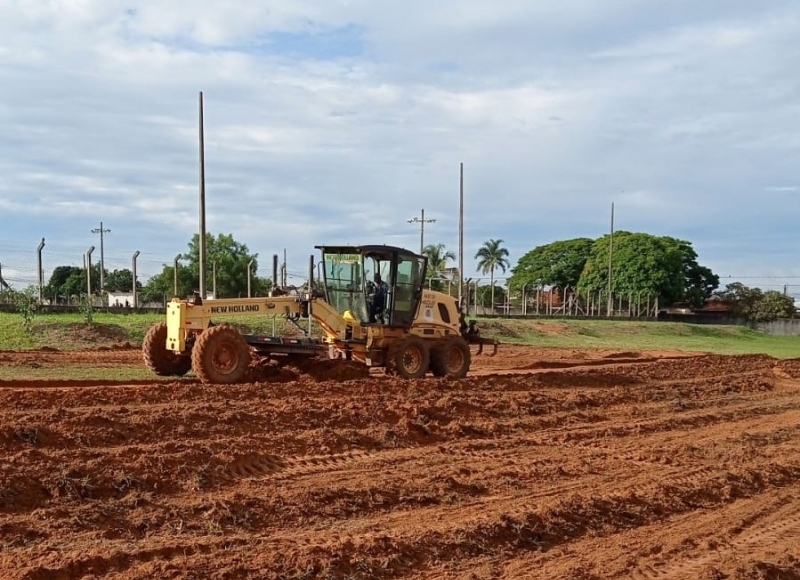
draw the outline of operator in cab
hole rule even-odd
[[[379,272],[374,273],[374,291],[369,304],[369,323],[376,323],[380,317],[381,325],[385,323],[383,312],[386,306],[386,301],[389,291],[388,284],[382,280]]]

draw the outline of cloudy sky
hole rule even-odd
[[[611,202],[615,204],[617,228],[692,240],[701,262],[720,274],[765,288],[800,283],[800,4],[786,0],[673,0],[563,0],[559,2],[460,0],[326,0],[234,1],[0,0],[0,261],[3,277],[19,288],[36,281],[36,246],[45,237],[44,270],[63,264],[79,265],[90,244],[99,259],[99,235],[90,232],[104,223],[106,268],[130,267],[132,253],[140,250],[139,274],[146,279],[184,250],[198,227],[198,96],[203,91],[205,108],[207,231],[231,234],[261,257],[260,275],[269,275],[270,255],[288,250],[289,272],[302,275],[315,243],[386,243],[419,248],[419,226],[406,221],[426,211],[426,241],[458,250],[459,163],[465,166],[465,258],[472,275],[475,251],[487,238],[503,238],[514,262],[535,246],[578,236],[598,237],[608,232]]]

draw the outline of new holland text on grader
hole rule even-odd
[[[470,344],[478,344],[478,355],[486,343],[493,346],[492,354],[497,353],[497,340],[482,337],[474,323],[467,324],[457,300],[448,295],[424,288],[428,258],[397,247],[372,244],[368,246],[316,246],[322,253],[323,291],[314,290],[314,257],[310,259],[308,291],[294,296],[277,287],[266,297],[203,300],[198,296],[185,300],[175,298],[167,304],[166,321],[151,326],[143,342],[143,356],[148,369],[161,376],[183,376],[191,370],[205,383],[236,383],[243,379],[253,356],[287,355],[352,360],[370,367],[383,367],[387,373],[405,378],[421,378],[430,371],[434,376],[461,378],[467,375],[471,362]],[[213,323],[214,316],[259,315],[281,314],[296,322],[309,319],[321,327],[322,339],[243,335],[229,325]]]

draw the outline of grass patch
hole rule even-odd
[[[127,342],[135,346],[141,345],[145,335],[152,325],[163,320],[165,315],[132,313],[119,314],[111,313],[94,313],[92,324],[87,324],[81,313],[38,314],[33,320],[30,333],[23,329],[21,314],[0,312],[0,350],[28,350],[49,347],[61,350],[72,350],[110,346]],[[244,333],[272,335],[274,330],[277,335],[289,335],[296,336],[303,334],[293,324],[286,322],[282,316],[275,319],[274,324],[272,317],[256,316],[215,317],[215,323],[228,323]],[[318,334],[321,328],[316,324],[312,326],[312,334]],[[303,321],[300,326],[307,329],[307,321]]]
[[[502,342],[571,348],[594,348],[636,350],[665,350],[698,351],[720,354],[752,354],[761,353],[780,358],[800,358],[800,338],[788,336],[771,336],[743,326],[727,325],[707,325],[682,323],[599,320],[549,320],[479,319],[483,335],[497,338]]]
[[[66,350],[110,345],[121,342],[141,343],[148,328],[154,323],[164,318],[160,315],[135,313],[125,314],[95,313],[92,324],[86,324],[83,315],[78,313],[40,314],[33,318],[31,332],[26,332],[23,328],[21,315],[11,313],[0,313],[0,350],[23,350],[50,347]]]
[[[142,363],[141,368],[131,367],[110,368],[106,367],[80,366],[70,366],[35,368],[16,366],[0,366],[0,380],[10,381],[15,380],[72,380],[81,381],[98,380],[115,382],[120,381],[153,381],[157,379]],[[169,377],[169,381],[179,379],[178,377]]]
[[[800,338],[772,336],[742,326],[710,325],[648,321],[549,319],[479,319],[484,336],[499,338],[501,342],[555,347],[636,350],[668,350],[699,351],[723,354],[742,354],[763,353],[779,358],[800,358]],[[138,347],[151,324],[164,320],[163,315],[129,313],[123,314],[95,313],[93,324],[87,326],[81,314],[40,314],[34,318],[31,332],[24,331],[20,314],[0,313],[0,350],[25,350],[47,347],[70,350],[111,346],[127,342]],[[302,332],[281,317],[275,319],[257,316],[214,318],[217,323],[228,322],[244,333],[299,336]],[[321,328],[314,323],[312,333],[317,335]],[[134,375],[126,375],[124,379],[135,379]],[[300,325],[307,329],[307,320]]]

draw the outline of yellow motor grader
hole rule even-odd
[[[310,256],[308,285],[304,292],[292,294],[277,286],[265,297],[203,300],[198,294],[188,299],[173,298],[167,305],[166,321],[151,326],[143,343],[143,357],[148,368],[159,376],[182,376],[192,370],[203,383],[236,383],[242,380],[254,356],[268,357],[276,355],[356,361],[369,367],[382,367],[388,374],[408,378],[422,378],[429,372],[438,377],[464,378],[471,365],[471,344],[478,344],[477,354],[481,353],[485,344],[493,345],[492,355],[497,352],[498,341],[481,336],[473,320],[469,325],[457,300],[447,294],[425,289],[427,258],[402,248],[383,245],[361,246],[315,246],[321,253],[321,286],[314,283],[315,266],[314,256]],[[229,325],[213,323],[214,317],[283,315],[307,335],[296,338],[242,334]],[[302,324],[303,319],[321,327],[322,338],[313,338]]]

